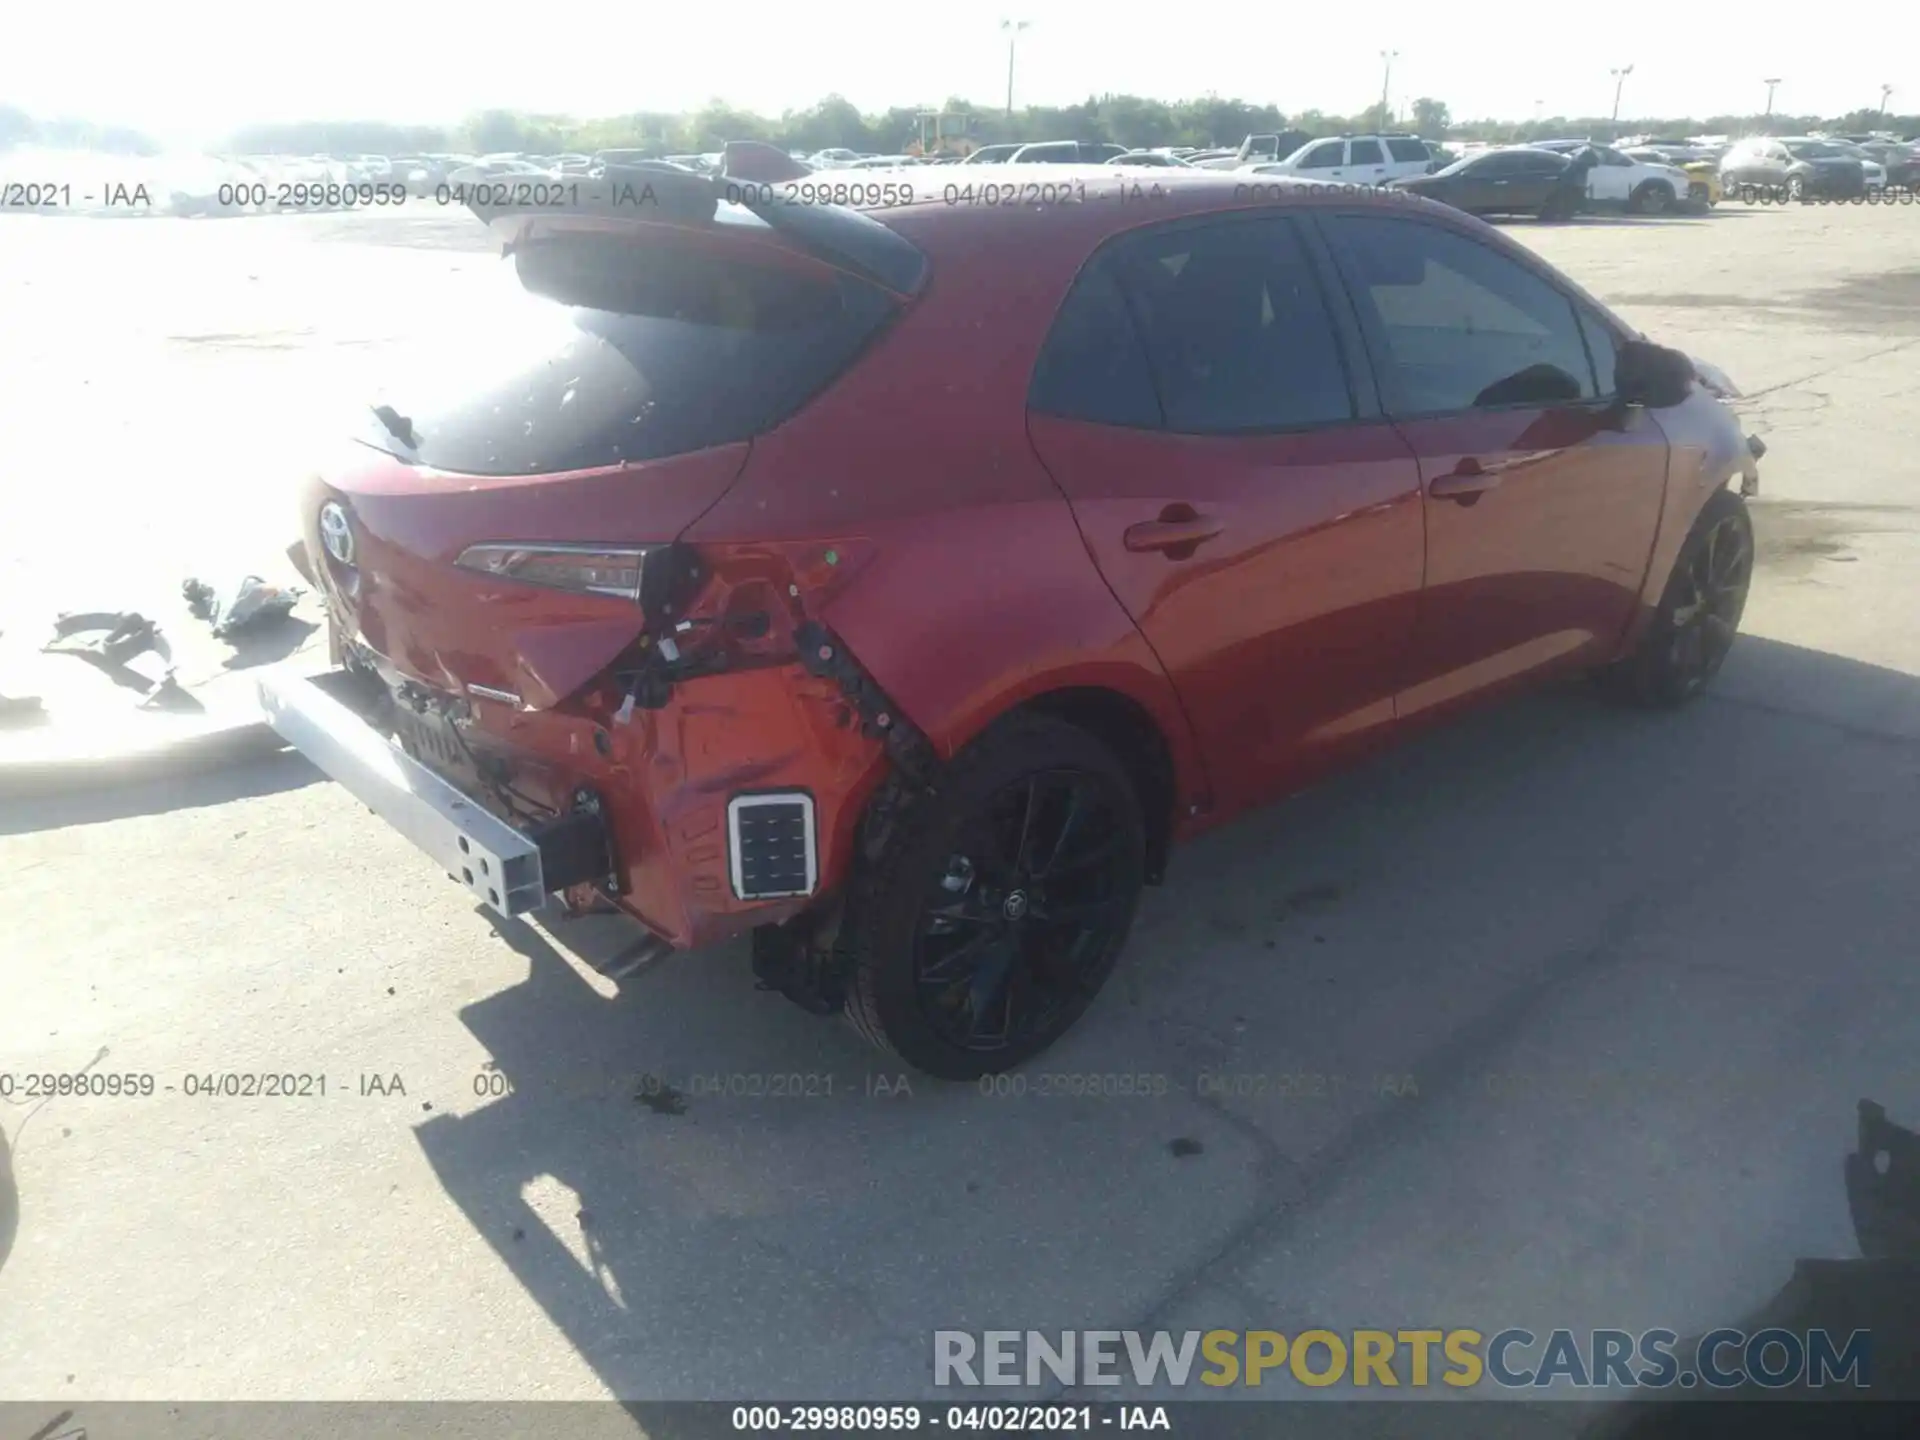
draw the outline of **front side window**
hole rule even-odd
[[[1345,149],[1345,141],[1328,141],[1312,146],[1304,152],[1296,163],[1298,169],[1334,168],[1342,165]]]
[[[1595,399],[1598,390],[1571,300],[1528,268],[1482,244],[1439,226],[1405,218],[1344,215],[1328,219],[1331,243],[1379,357],[1394,414],[1413,415],[1521,405],[1538,406]]]

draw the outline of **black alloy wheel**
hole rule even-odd
[[[1723,488],[1708,499],[1681,550],[1656,613],[1631,656],[1597,673],[1603,686],[1622,699],[1653,707],[1678,707],[1697,697],[1719,672],[1734,644],[1750,587],[1756,554],[1751,519],[1743,498]]]
[[[1051,1030],[1064,1011],[1087,999],[1105,978],[1106,963],[1130,919],[1135,897],[1131,837],[1119,821],[1111,788],[1096,773],[1048,769],[1001,788],[963,831],[947,865],[925,896],[914,942],[914,974],[924,1012],[934,1032],[957,1049],[988,1055],[1019,1048]]]
[[[851,961],[847,1017],[869,1041],[937,1079],[974,1080],[1013,1068],[1049,1046],[1079,1019],[1110,975],[1126,940],[1146,874],[1147,827],[1132,777],[1113,750],[1092,734],[1052,715],[1016,713],[992,727],[952,760],[930,794],[914,802],[883,854],[862,868],[849,894],[844,946]]]
[[[1685,700],[1702,690],[1722,666],[1734,643],[1750,586],[1755,552],[1750,523],[1743,512],[1720,516],[1699,536],[1699,543],[1690,546],[1677,573],[1682,587],[1667,623],[1668,667]]]

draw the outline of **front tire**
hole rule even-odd
[[[1602,685],[1618,698],[1652,708],[1676,708],[1696,698],[1718,673],[1734,643],[1750,585],[1755,552],[1751,520],[1745,501],[1732,490],[1718,490],[1703,507],[1677,559],[1658,609],[1632,655],[1599,673]]]
[[[965,1081],[1010,1069],[1048,1048],[1079,1019],[1109,976],[1127,937],[1145,878],[1146,826],[1135,788],[1113,751],[1085,731],[1050,716],[1020,715],[1001,722],[957,756],[931,794],[916,801],[891,847],[855,884],[845,925],[850,964],[847,1018],[870,1042],[935,1078]]]
[[[1671,187],[1661,181],[1651,181],[1643,185],[1630,196],[1627,209],[1632,213],[1658,215],[1670,210],[1675,198]]]

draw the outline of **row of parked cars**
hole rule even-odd
[[[1699,137],[1679,141],[1644,135],[1616,145],[1577,137],[1514,145],[1464,143],[1456,149],[1409,134],[1366,134],[1299,139],[1297,135],[1250,135],[1234,150],[1200,150],[1177,147],[1143,150],[1073,141],[987,146],[966,157],[962,164],[1091,163],[1135,167],[1205,168],[1409,189],[1478,213],[1539,213],[1560,183],[1562,174],[1581,151],[1594,151],[1585,189],[1588,204],[1640,213],[1711,208],[1730,196],[1751,201],[1865,197],[1876,192],[1920,189],[1920,144],[1894,135]],[[851,165],[889,164],[881,157],[858,157]]]

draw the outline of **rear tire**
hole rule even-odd
[[[994,726],[953,760],[932,795],[917,800],[888,850],[855,881],[844,936],[850,963],[847,1017],[871,1043],[935,1078],[964,1081],[1010,1069],[1049,1047],[1079,1019],[1109,976],[1127,937],[1145,878],[1146,824],[1133,783],[1113,751],[1085,731],[1050,716],[1016,715]]]
[[[1632,655],[1596,674],[1601,686],[1616,698],[1649,708],[1676,708],[1696,698],[1720,670],[1734,642],[1750,585],[1755,552],[1751,520],[1745,501],[1733,490],[1718,490],[1703,507],[1678,556],[1655,615]]]

